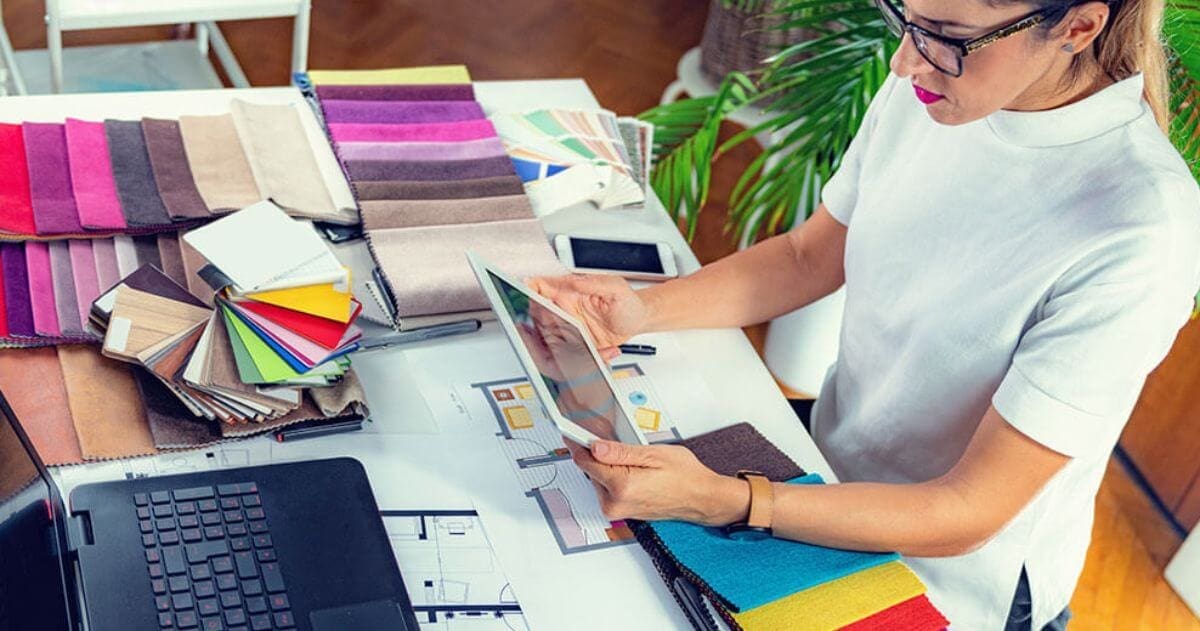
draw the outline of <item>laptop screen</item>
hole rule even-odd
[[[70,629],[67,594],[62,556],[62,541],[58,511],[61,505],[47,480],[42,474],[19,433],[14,415],[5,400],[0,395],[0,631],[26,631],[32,629],[63,630]]]

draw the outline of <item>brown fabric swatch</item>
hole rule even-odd
[[[128,366],[103,356],[93,346],[60,346],[58,350],[69,405],[83,458],[88,461],[130,457],[157,453],[149,427],[139,391]]]
[[[195,417],[161,381],[146,371],[135,370],[134,375],[145,409],[145,413],[154,444],[158,449],[199,447],[222,440],[214,422]]]
[[[691,450],[701,462],[718,474],[732,476],[740,470],[750,470],[760,472],[773,481],[784,481],[805,475],[805,471],[748,423],[743,422],[683,440],[681,444]]]
[[[260,423],[222,424],[219,429],[224,437],[237,437],[253,435],[277,429],[305,421],[324,419],[332,422],[356,416],[364,419],[368,413],[361,384],[352,370],[347,372],[346,377],[336,385],[325,388],[311,388],[305,391],[300,407],[283,416]]]
[[[512,175],[475,179],[468,179],[453,181],[363,181],[354,183],[355,191],[360,201],[373,200],[461,199],[503,196],[524,194],[524,186],[519,176]]]
[[[353,368],[349,368],[338,385],[324,388],[310,388],[309,392],[314,402],[326,417],[340,416],[347,413],[358,413],[365,417],[369,415],[369,411],[366,405],[366,393]]]
[[[477,223],[535,218],[528,196],[518,195],[469,199],[441,200],[379,201],[364,201],[360,203],[364,229],[369,230],[422,226]]]
[[[0,352],[0,388],[44,463],[48,465],[78,464],[84,461],[73,423],[57,351],[52,347],[26,349],[13,349]]]
[[[249,163],[230,113],[211,116],[181,116],[179,120],[181,136],[196,187],[209,211],[215,213],[240,209],[262,200],[262,196],[255,182]]]
[[[170,278],[181,286],[186,286],[186,272],[182,256],[180,239],[177,233],[161,233],[156,236],[161,263],[161,270]]]
[[[179,123],[174,120],[143,118],[142,123],[143,132],[155,182],[163,203],[172,219],[177,220],[211,217],[211,213],[197,190],[182,140]]]
[[[205,267],[208,263],[200,253],[189,245],[185,239],[181,238],[178,241],[180,248],[186,282],[185,286],[190,293],[211,307],[215,306],[214,299],[215,291],[199,275],[199,270]]]

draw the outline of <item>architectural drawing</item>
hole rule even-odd
[[[381,514],[419,622],[422,631],[497,630],[524,631],[528,628],[520,606],[498,561],[478,515],[475,510],[384,510]]]
[[[633,540],[632,532],[623,521],[611,522],[603,515],[590,482],[572,461],[561,436],[536,397],[535,391],[525,377],[473,384],[473,388],[485,397],[495,417],[501,449],[511,464],[527,496],[537,503],[564,555],[625,544]],[[635,364],[613,366],[612,373],[619,395],[625,398],[635,421],[649,442],[672,442],[679,439],[679,435],[645,373]]]

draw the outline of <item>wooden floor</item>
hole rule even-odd
[[[682,53],[699,42],[708,4],[702,0],[503,0],[484,3],[478,0],[397,1],[377,0],[314,0],[309,66],[313,68],[364,68],[465,62],[476,79],[584,77],[603,105],[621,114],[635,114],[657,103],[664,87],[674,79],[676,62]],[[1094,541],[1073,604],[1072,630],[1200,629],[1200,624],[1162,579],[1160,572],[1181,542],[1118,464],[1110,467],[1098,498]],[[287,20],[224,23],[222,27],[253,85],[286,84],[290,56],[291,22]],[[716,173],[713,193],[694,246],[701,261],[711,261],[733,251],[723,230],[724,200],[742,166],[754,156],[748,146],[730,155]],[[17,49],[46,47],[42,0],[5,0],[3,19]],[[67,34],[65,44],[94,44],[169,38],[173,32],[169,26]],[[763,328],[746,331],[760,346]]]

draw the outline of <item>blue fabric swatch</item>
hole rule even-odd
[[[846,551],[775,538],[753,541],[737,541],[729,538],[719,529],[678,521],[659,521],[650,524],[669,552],[684,566],[702,579],[736,611],[747,611],[809,588],[885,563],[899,559],[899,555]],[[788,484],[823,484],[822,478],[815,473],[789,480]]]

